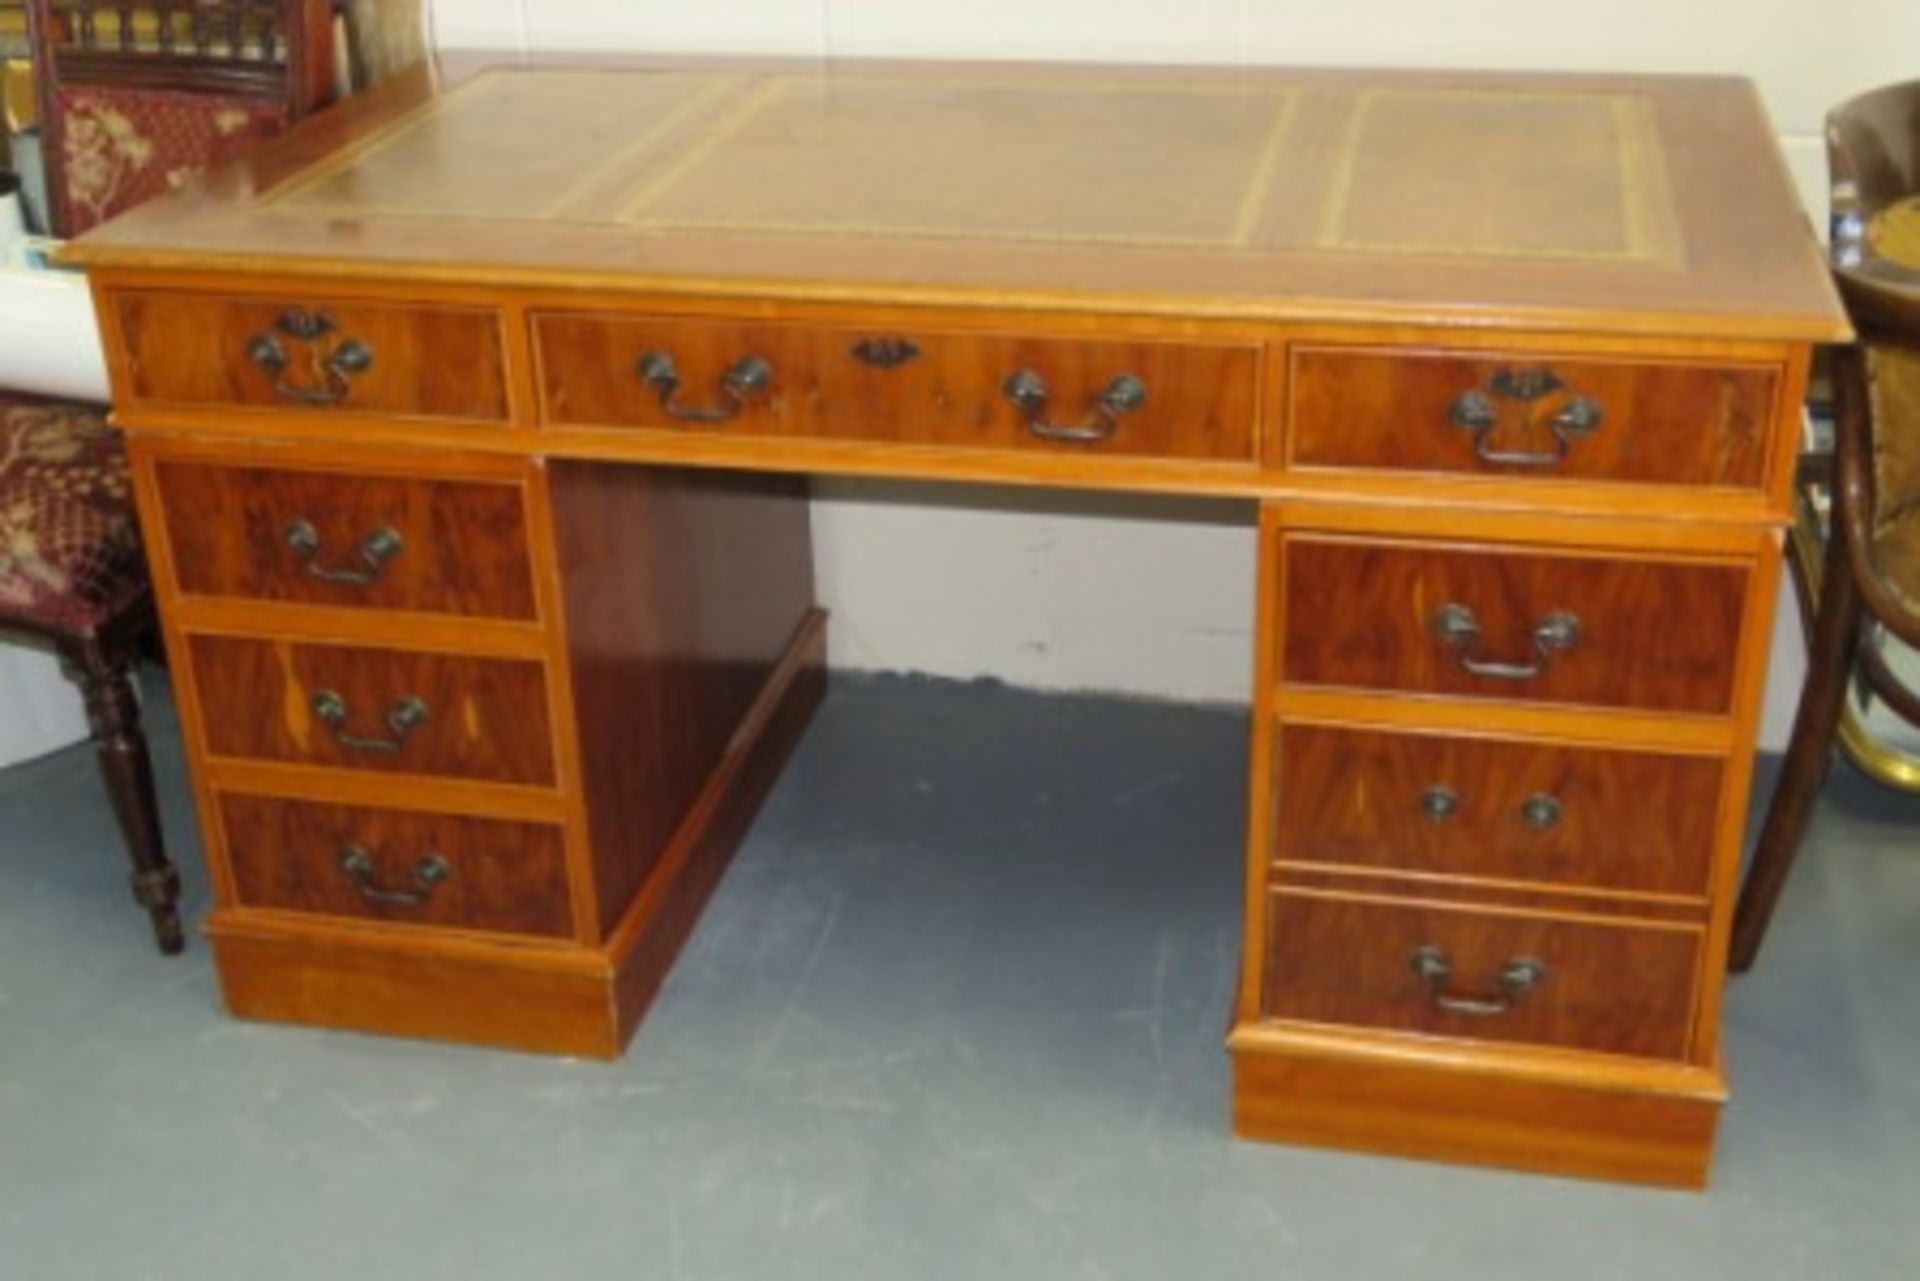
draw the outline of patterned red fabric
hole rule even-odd
[[[128,467],[119,435],[106,424],[103,412],[87,406],[0,396],[0,619],[81,632],[94,630],[136,602],[147,590],[147,576],[132,504]]]
[[[59,120],[69,235],[76,235],[143,201],[175,189],[232,158],[253,141],[280,131],[288,121],[285,106],[253,99],[202,93],[94,86],[59,89],[52,107]]]

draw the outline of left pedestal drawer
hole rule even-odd
[[[556,780],[545,671],[538,661],[485,658],[435,652],[195,634],[188,642],[194,680],[204,712],[207,746],[217,756],[387,773],[423,775],[550,787]]]
[[[572,932],[562,830],[555,825],[307,802],[228,793],[218,803],[240,906],[412,925],[548,937],[569,937]]]
[[[382,609],[533,622],[537,615],[524,496],[521,483],[256,467],[162,458],[153,466],[175,575],[182,594],[365,609]]]

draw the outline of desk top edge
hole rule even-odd
[[[687,57],[502,59],[497,55],[449,54],[311,119],[203,183],[146,206],[64,247],[64,262],[115,274],[258,275],[527,289],[1100,313],[1132,313],[1262,323],[1301,321],[1608,332],[1787,341],[1840,341],[1851,333],[1751,84],[1736,77],[1326,68],[1077,65]],[[1535,98],[1630,94],[1652,102],[1666,134],[1697,133],[1738,160],[1742,200],[1702,188],[1676,196],[1673,242],[1686,261],[1567,263],[1519,271],[1491,254],[1475,262],[1424,251],[1395,262],[1376,253],[1298,255],[1291,246],[1251,259],[1266,275],[1251,282],[1213,247],[935,244],[906,235],[846,239],[836,247],[855,257],[836,263],[793,235],[638,234],[597,227],[544,235],[536,220],[480,220],[434,239],[387,216],[290,218],[262,211],[278,192],[411,116],[430,111],[486,72],[510,69],[771,74],[801,85],[860,87],[901,73],[994,85],[1013,75],[1076,84],[1225,86],[1261,92],[1444,93]],[[1703,243],[1703,236],[1730,226],[1744,244]],[[1697,143],[1683,136],[1664,140],[1686,152]]]

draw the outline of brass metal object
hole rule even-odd
[[[350,711],[344,697],[331,689],[319,689],[312,694],[311,707],[314,715],[327,725],[337,742],[350,750],[391,755],[401,751],[410,735],[428,720],[429,711],[427,703],[417,696],[409,695],[396,700],[388,708],[384,721],[391,737],[362,736],[347,729]]]
[[[1502,368],[1491,377],[1486,390],[1472,389],[1453,400],[1448,416],[1453,425],[1472,434],[1474,453],[1481,461],[1498,466],[1549,468],[1563,463],[1574,441],[1598,430],[1605,416],[1599,404],[1586,396],[1572,395],[1545,422],[1553,440],[1553,449],[1541,451],[1497,449],[1491,443],[1491,436],[1502,420],[1501,402],[1516,403],[1526,427],[1535,427],[1536,403],[1568,389],[1562,380],[1549,369],[1537,366]]]
[[[1481,1018],[1503,1015],[1514,1009],[1524,995],[1545,981],[1548,972],[1544,962],[1532,957],[1513,957],[1501,968],[1496,994],[1486,996],[1461,996],[1449,991],[1454,971],[1443,949],[1437,945],[1427,944],[1415,949],[1409,958],[1412,969],[1426,984],[1434,1006],[1450,1013]]]
[[[436,853],[423,856],[416,864],[412,875],[413,889],[394,889],[381,887],[374,882],[374,859],[363,846],[350,842],[341,846],[339,852],[339,865],[364,900],[381,905],[416,908],[426,905],[437,887],[452,877],[452,867]]]
[[[1541,619],[1530,635],[1536,658],[1531,662],[1516,663],[1484,659],[1476,656],[1483,632],[1471,607],[1449,601],[1434,614],[1433,627],[1436,636],[1452,651],[1459,666],[1473,676],[1514,681],[1531,679],[1545,674],[1554,655],[1569,652],[1578,643],[1581,628],[1578,617],[1569,610],[1554,610]]]
[[[680,381],[675,361],[668,352],[653,350],[643,354],[636,366],[636,373],[642,382],[654,390],[665,413],[682,421],[701,423],[721,423],[737,418],[753,400],[771,388],[774,372],[771,365],[760,357],[750,355],[733,362],[722,375],[719,386],[723,402],[716,406],[692,406],[682,403],[678,396]]]
[[[1454,789],[1443,785],[1433,785],[1424,790],[1419,797],[1419,807],[1425,816],[1436,822],[1449,821],[1457,812],[1460,805],[1460,797]]]
[[[1520,808],[1520,815],[1527,826],[1540,831],[1551,830],[1561,822],[1564,809],[1562,802],[1554,795],[1546,793],[1537,793],[1525,799]]]
[[[1147,403],[1148,390],[1144,381],[1133,375],[1124,373],[1114,377],[1094,401],[1088,418],[1076,425],[1059,425],[1046,420],[1050,393],[1043,377],[1033,369],[1015,370],[1003,383],[1003,394],[1024,416],[1029,432],[1037,438],[1062,443],[1096,443],[1112,437],[1124,416],[1137,411]]]
[[[320,565],[321,540],[316,526],[304,517],[297,517],[287,523],[283,531],[283,539],[286,545],[301,562],[308,576],[322,582],[353,586],[369,586],[381,577],[386,565],[404,549],[404,541],[400,533],[390,525],[382,525],[363,538],[355,551],[365,568],[331,567]]]
[[[889,370],[908,363],[922,355],[921,349],[909,339],[902,337],[871,337],[860,340],[849,350],[853,358],[874,368]]]
[[[368,371],[375,361],[371,347],[360,340],[340,335],[334,320],[323,312],[294,308],[279,315],[272,332],[257,335],[248,343],[247,356],[251,363],[273,378],[273,392],[281,398],[299,405],[322,407],[343,403],[351,393],[353,378]],[[308,381],[298,383],[290,378],[287,342],[297,343],[307,351],[309,368]]]

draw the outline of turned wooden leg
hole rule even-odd
[[[103,778],[133,865],[132,884],[135,900],[149,912],[159,949],[169,956],[183,951],[184,939],[178,909],[180,878],[164,849],[151,765],[132,673],[133,645],[107,647],[92,638],[61,647],[70,674],[81,687]]]
[[[1861,615],[1861,602],[1841,529],[1842,522],[1836,519],[1826,548],[1820,598],[1813,625],[1806,684],[1801,695],[1785,760],[1736,910],[1729,963],[1731,971],[1745,974],[1753,965],[1831,765],[1835,737],[1851,676]]]

